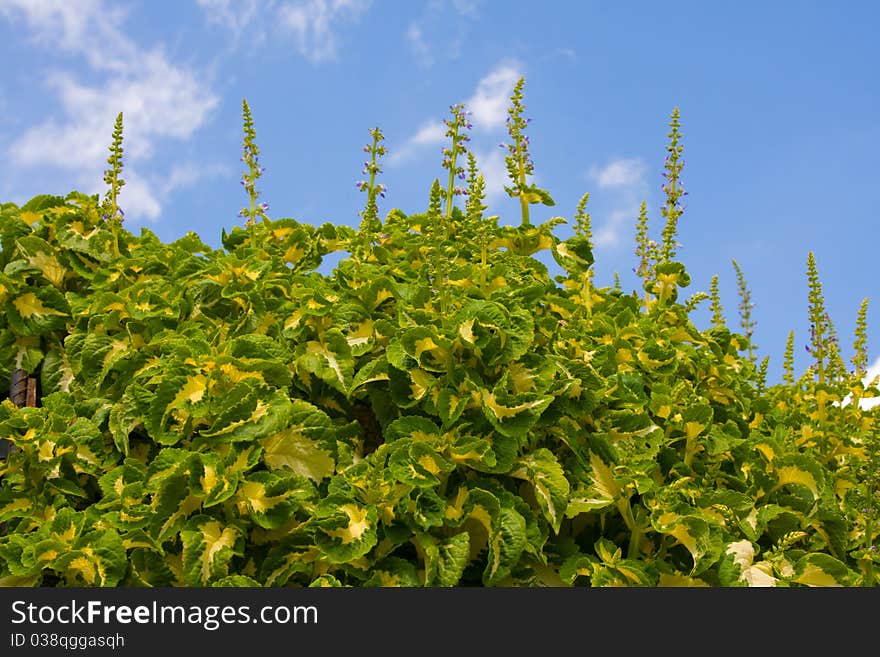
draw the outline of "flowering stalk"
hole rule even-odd
[[[246,217],[245,226],[253,226],[258,216],[262,218],[264,222],[270,221],[265,213],[269,206],[266,202],[256,203],[260,193],[256,188],[256,182],[265,170],[259,163],[259,150],[255,142],[256,138],[255,130],[250,109],[245,98],[242,103],[243,113],[243,155],[241,159],[247,166],[247,170],[243,173],[241,183],[249,197],[249,207],[241,209],[238,216]]]
[[[710,309],[712,313],[711,321],[714,328],[725,328],[726,324],[723,312],[719,291],[719,282],[718,275],[713,275],[710,284],[710,300],[711,298]]]
[[[485,293],[486,285],[486,278],[488,266],[488,244],[489,240],[488,227],[483,219],[483,212],[488,208],[483,204],[485,197],[485,183],[484,176],[479,173],[474,153],[468,152],[468,175],[467,179],[468,185],[465,212],[466,220],[476,234],[476,240],[480,250],[480,291]]]
[[[765,393],[769,361],[769,355],[763,358],[757,372],[757,391],[759,395]]]
[[[104,172],[104,182],[110,186],[105,199],[104,220],[109,222],[113,236],[113,247],[115,256],[119,257],[118,236],[117,230],[123,221],[124,213],[118,205],[118,195],[125,182],[121,177],[123,165],[123,149],[122,145],[123,137],[123,113],[119,112],[116,119],[112,136],[112,143],[109,148],[110,152],[107,162],[111,167]]]
[[[575,234],[585,239],[589,248],[593,248],[592,240],[591,217],[589,213],[586,209],[590,194],[586,192],[581,198],[576,207],[576,211],[574,216],[575,222]],[[583,285],[581,291],[581,296],[583,303],[588,315],[592,314],[593,301],[592,288],[592,280],[594,272],[591,266],[584,272]]]
[[[441,315],[445,318],[447,314],[448,301],[446,264],[442,250],[442,246],[445,242],[445,226],[442,221],[441,211],[442,203],[442,193],[439,180],[435,178],[430,191],[426,225],[422,230],[431,237],[433,255],[430,269],[432,273],[434,285],[439,293],[441,311]]]
[[[683,212],[684,208],[678,201],[688,193],[680,186],[680,175],[684,165],[684,161],[680,159],[683,149],[679,142],[681,135],[679,131],[679,110],[676,106],[672,114],[670,124],[671,130],[668,134],[670,138],[670,143],[667,147],[668,154],[665,159],[665,170],[664,177],[666,181],[662,188],[666,195],[666,203],[661,209],[661,215],[666,218],[666,224],[662,233],[662,245],[660,255],[661,262],[670,262],[674,257],[677,244],[675,240],[678,220]]]
[[[867,352],[867,325],[866,318],[868,303],[868,298],[864,298],[861,302],[856,321],[855,336],[853,347],[854,354],[851,360],[854,367],[853,377],[857,383],[866,376],[868,359]],[[854,404],[858,405],[858,399],[854,399]]]
[[[784,372],[783,377],[783,381],[789,386],[793,385],[794,381],[793,368],[794,346],[794,331],[791,330],[788,336],[784,353],[784,357],[783,368]]]
[[[646,292],[646,307],[649,303],[651,294],[647,291],[649,279],[653,277],[654,269],[658,258],[657,245],[654,241],[649,238],[648,227],[648,219],[646,202],[643,200],[640,207],[639,215],[637,220],[636,245],[635,255],[639,258],[639,263],[634,272],[642,278]]]
[[[443,167],[449,170],[449,175],[446,196],[445,216],[447,224],[451,216],[454,196],[465,194],[465,189],[455,185],[455,179],[465,180],[464,168],[457,165],[457,159],[460,154],[466,151],[464,144],[470,140],[468,134],[460,132],[462,128],[469,130],[473,127],[467,117],[471,112],[464,112],[464,104],[458,104],[449,107],[453,119],[445,119],[444,122],[447,127],[446,136],[452,139],[452,147],[443,149]]]
[[[813,355],[816,361],[816,370],[819,383],[824,384],[826,375],[825,362],[827,354],[828,315],[825,310],[822,289],[813,252],[808,253],[807,267],[808,283],[809,291],[808,295],[811,341],[806,350]]]
[[[367,201],[365,207],[360,213],[361,218],[360,231],[365,237],[366,243],[371,243],[374,237],[379,231],[381,226],[378,214],[377,199],[378,195],[384,198],[387,190],[385,185],[376,183],[376,176],[383,171],[379,165],[379,159],[386,154],[386,149],[381,143],[385,138],[377,126],[371,130],[372,143],[364,145],[363,150],[371,156],[369,160],[364,162],[362,173],[369,175],[369,180],[361,180],[356,182],[358,189],[363,192],[367,192]]]
[[[530,225],[529,205],[535,203],[542,203],[549,206],[556,205],[548,192],[527,183],[527,176],[534,176],[534,164],[529,154],[529,137],[523,134],[527,124],[532,120],[523,118],[524,107],[522,103],[523,95],[524,78],[520,77],[514,88],[510,98],[511,106],[508,110],[507,127],[512,143],[507,145],[500,143],[500,147],[508,149],[508,154],[505,159],[508,176],[513,185],[503,187],[510,197],[518,197],[521,205],[522,225]]]
[[[109,217],[105,217],[114,222],[121,223],[123,216],[122,210],[118,206],[118,195],[125,182],[121,177],[123,165],[123,149],[122,145],[123,137],[123,113],[121,112],[117,115],[112,136],[112,143],[109,148],[110,152],[107,162],[111,167],[104,172],[104,182],[110,186],[106,199],[109,205]]]
[[[756,322],[752,321],[751,316],[751,312],[754,306],[751,300],[751,293],[748,287],[742,270],[735,260],[731,260],[736,271],[739,295],[741,300],[739,305],[740,315],[740,323],[747,341],[747,349],[749,360],[755,362],[755,357],[754,350],[758,347],[752,342],[753,330]]]

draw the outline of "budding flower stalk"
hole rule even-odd
[[[372,241],[373,235],[377,234],[381,226],[378,215],[377,199],[378,195],[384,198],[387,190],[385,185],[376,183],[376,176],[383,171],[379,164],[379,159],[386,154],[386,148],[380,143],[384,140],[384,136],[379,128],[375,127],[369,131],[373,141],[363,147],[370,156],[369,160],[364,162],[362,173],[369,176],[369,180],[361,180],[356,183],[360,191],[367,192],[367,201],[364,209],[360,212],[361,220],[360,230],[367,236],[367,241]]]
[[[522,102],[523,96],[524,78],[520,77],[514,88],[510,98],[511,104],[508,110],[507,127],[512,143],[506,145],[501,143],[499,146],[508,150],[505,160],[508,176],[512,184],[504,187],[509,196],[520,199],[523,226],[530,224],[529,211],[529,204],[542,203],[549,206],[556,205],[547,191],[527,183],[527,176],[534,176],[534,164],[529,153],[529,137],[525,135],[524,131],[531,119],[523,118],[524,107]]]
[[[256,141],[256,136],[251,111],[245,98],[242,103],[243,121],[243,154],[241,161],[247,166],[247,170],[243,173],[241,183],[249,197],[249,207],[241,209],[238,216],[246,217],[245,226],[254,225],[257,216],[261,217],[264,222],[269,222],[266,212],[268,208],[268,203],[256,203],[260,193],[256,188],[256,182],[265,170],[259,163],[259,151]]]
[[[448,222],[451,216],[454,196],[467,193],[463,188],[455,185],[455,178],[465,179],[464,169],[457,164],[457,159],[460,154],[466,151],[465,145],[470,139],[467,133],[461,132],[462,128],[470,130],[472,125],[467,118],[468,112],[464,112],[464,104],[450,105],[451,119],[445,119],[444,122],[447,127],[446,136],[452,139],[452,147],[443,149],[443,167],[449,170],[448,186],[447,184],[445,217]]]
[[[675,239],[678,221],[684,210],[679,200],[688,193],[681,187],[680,176],[685,163],[681,158],[683,148],[679,142],[681,135],[679,131],[680,125],[680,115],[678,107],[673,110],[670,123],[671,131],[667,134],[671,141],[667,147],[668,154],[665,160],[664,175],[666,182],[663,186],[663,190],[666,194],[666,203],[661,209],[661,215],[666,218],[666,224],[662,233],[662,245],[660,253],[660,260],[665,263],[674,259],[676,243]]]
[[[121,223],[124,215],[118,204],[118,195],[125,182],[121,177],[123,165],[123,149],[122,145],[123,137],[123,113],[119,112],[116,119],[112,136],[112,143],[109,148],[110,154],[106,162],[111,166],[104,173],[104,182],[111,187],[107,193],[106,200],[108,207],[107,217],[114,223]]]

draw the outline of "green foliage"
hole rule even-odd
[[[36,408],[0,402],[0,436],[17,447],[0,466],[0,585],[39,586],[843,586],[876,585],[878,414],[858,403],[880,393],[859,376],[793,380],[791,333],[786,347],[784,384],[767,386],[767,358],[755,368],[749,331],[736,335],[725,327],[717,282],[681,303],[677,293],[691,282],[684,264],[673,260],[675,203],[668,207],[661,246],[649,240],[646,205],[638,217],[637,254],[645,294],[596,285],[587,194],[576,205],[574,234],[562,241],[551,230],[563,220],[509,226],[486,214],[485,184],[472,153],[467,153],[467,198],[463,212],[435,179],[425,212],[409,214],[394,208],[380,222],[376,202],[382,135],[371,130],[367,205],[359,229],[268,218],[256,207],[257,151],[245,102],[245,180],[251,199],[247,225],[222,234],[223,249],[210,249],[193,232],[167,245],[145,228],[138,237],[103,220],[100,200],[77,193],[0,206],[0,372],[6,378],[18,367],[39,378],[42,396]],[[808,279],[819,371],[828,373],[830,326],[811,254]],[[511,112],[515,196],[526,174],[520,81]],[[856,374],[866,367],[866,303],[861,304],[856,333]],[[466,117],[459,105],[450,124],[449,172],[461,175],[455,125]],[[712,300],[712,326],[701,331],[689,316],[706,297]],[[316,272],[325,254],[351,252],[328,276]],[[534,254],[548,249],[565,273],[554,279]],[[681,164],[675,159],[667,178],[676,181]],[[679,151],[674,124],[670,162]]]

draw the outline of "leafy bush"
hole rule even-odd
[[[791,368],[793,335],[789,337],[783,383],[767,387],[767,362],[754,362],[748,289],[739,266],[741,333],[727,327],[714,278],[709,292],[681,299],[690,277],[675,256],[682,167],[678,111],[671,116],[661,240],[651,241],[645,204],[636,227],[637,271],[644,285],[638,293],[594,285],[588,194],[575,209],[573,236],[561,241],[552,231],[564,218],[533,226],[528,206],[554,203],[549,193],[532,184],[520,80],[510,101],[509,194],[521,202],[521,224],[508,226],[485,214],[484,181],[466,145],[469,121],[462,105],[452,107],[444,160],[449,184],[433,181],[426,211],[408,215],[394,208],[380,221],[382,133],[374,128],[361,189],[368,195],[359,228],[269,219],[256,187],[261,170],[249,106],[244,102],[245,223],[222,234],[222,249],[212,249],[192,233],[167,245],[145,228],[138,237],[125,230],[116,197],[122,185],[122,114],[116,120],[105,199],[74,193],[0,205],[0,379],[21,371],[39,379],[38,405],[0,404],[0,435],[13,446],[0,472],[0,584],[23,586],[730,586],[875,585],[878,415],[858,402],[880,392],[865,384],[867,299],[860,309],[852,371],[842,361],[812,254],[808,259],[814,365],[796,381]],[[713,307],[712,326],[700,331],[689,317],[707,299]],[[318,272],[323,257],[340,250],[350,254],[327,276]],[[549,251],[564,273],[554,278],[534,254]]]

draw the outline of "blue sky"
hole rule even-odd
[[[356,188],[370,127],[381,127],[389,150],[381,180],[390,189],[379,210],[423,211],[432,179],[442,176],[442,121],[453,103],[464,102],[473,114],[472,148],[489,183],[489,210],[507,224],[519,223],[518,207],[504,193],[503,150],[507,101],[517,77],[525,76],[525,104],[537,183],[552,194],[557,206],[532,211],[533,223],[556,215],[571,218],[580,196],[589,191],[599,284],[610,284],[618,271],[626,290],[635,288],[633,238],[639,203],[646,200],[655,237],[661,229],[662,175],[670,113],[680,108],[687,208],[679,224],[680,257],[694,279],[688,293],[707,289],[717,273],[729,325],[738,324],[735,258],[751,287],[759,357],[770,355],[770,379],[779,380],[787,331],[795,329],[797,373],[808,365],[806,258],[811,249],[816,257],[829,310],[849,359],[858,304],[869,296],[869,349],[874,371],[880,371],[880,308],[877,229],[880,225],[880,44],[874,32],[880,19],[880,4],[872,2],[545,2],[470,0],[238,0],[117,1],[89,0],[0,0],[0,200],[22,203],[37,193],[104,192],[102,173],[116,113],[125,112],[125,186],[120,197],[128,229],[137,234],[144,225],[168,242],[192,230],[216,248],[222,231],[241,222],[241,100],[250,102],[265,171],[258,187],[270,217],[357,225],[365,198]],[[694,316],[701,328],[708,323],[707,307]]]

